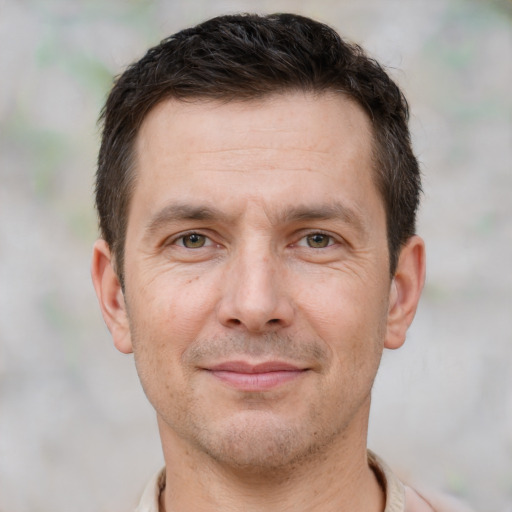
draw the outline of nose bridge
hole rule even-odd
[[[221,306],[221,320],[224,324],[232,326],[241,326],[250,331],[266,331],[287,325],[291,322],[292,309],[287,297],[283,271],[279,257],[272,248],[271,242],[265,237],[258,237],[238,247],[230,263]]]
[[[237,266],[237,270],[240,274],[240,285],[238,289],[239,300],[246,298],[251,303],[256,304],[260,302],[270,305],[275,297],[274,285],[278,284],[275,282],[276,268],[276,259],[269,247],[265,246],[265,241],[252,247],[244,248],[241,255]]]

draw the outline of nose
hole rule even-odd
[[[290,295],[290,290],[287,285],[286,270],[279,261],[279,257],[263,250],[247,250],[233,258],[224,277],[222,288],[222,294],[218,308],[218,315],[220,323],[226,327],[238,329],[253,333],[263,333],[272,332],[289,326],[293,322],[294,310]]]

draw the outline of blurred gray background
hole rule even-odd
[[[116,352],[102,321],[89,276],[89,260],[97,229],[92,194],[99,134],[95,123],[113,76],[166,35],[216,14],[241,11],[295,11],[326,21],[387,65],[410,99],[415,148],[423,166],[425,193],[418,226],[428,248],[428,280],[419,311],[404,348],[386,354],[375,387],[369,444],[405,478],[461,496],[482,512],[512,512],[512,101],[512,3],[508,0],[327,0],[323,1],[167,0],[0,0],[0,511],[5,512],[118,512],[132,510],[147,479],[162,463],[154,415],[139,386],[132,358]]]

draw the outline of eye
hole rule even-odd
[[[196,233],[190,233],[180,237],[176,240],[176,244],[182,246],[186,248],[195,249],[203,247],[211,243],[207,237],[203,235]]]
[[[333,238],[327,234],[321,233],[313,233],[306,236],[299,242],[299,245],[305,245],[311,248],[319,249],[327,247],[333,244]]]
[[[332,238],[327,235],[320,233],[314,233],[316,234],[309,235],[305,238],[309,247],[316,248],[322,248],[326,247],[332,243]]]

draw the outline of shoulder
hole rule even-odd
[[[165,478],[166,476],[165,467],[152,476],[143,493],[138,506],[134,512],[159,512],[159,500],[160,494],[165,485]]]
[[[438,492],[414,489],[406,485],[405,488],[405,512],[474,512],[469,507],[458,500],[445,494],[438,493]]]
[[[370,466],[374,471],[386,494],[386,507],[384,512],[473,512],[471,509],[457,500],[444,494],[416,487],[414,489],[408,485],[404,485],[386,463],[373,452],[368,451],[368,461]]]

